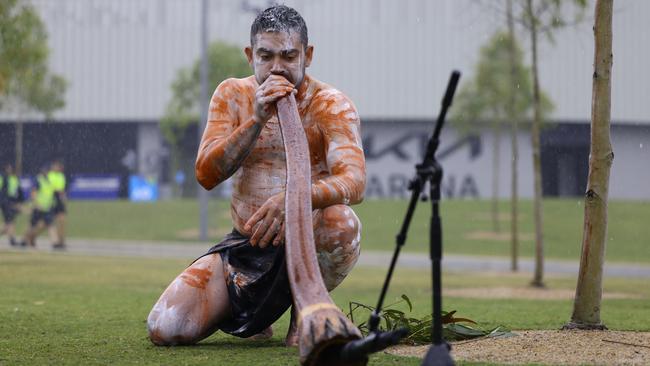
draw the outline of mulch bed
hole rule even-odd
[[[550,365],[650,365],[650,332],[614,331],[547,330],[539,331],[526,330],[513,332],[518,336],[506,338],[483,338],[452,343],[452,357],[457,361],[490,362],[500,364],[525,364],[530,363]],[[395,346],[386,351],[391,354],[423,358],[429,346]]]

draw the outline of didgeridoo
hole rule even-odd
[[[294,96],[290,95],[277,101],[277,109],[286,157],[287,175],[285,202],[285,237],[286,265],[294,302],[298,315],[299,347],[300,361],[302,365],[366,365],[367,359],[355,362],[345,361],[340,358],[342,348],[346,343],[361,338],[360,331],[340,310],[332,301],[321,277],[315,247],[312,220],[310,158],[308,144],[298,111]]]

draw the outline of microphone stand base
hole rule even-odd
[[[452,366],[455,364],[450,354],[450,350],[451,348],[449,344],[445,342],[438,344],[432,344],[429,349],[423,361],[422,366]]]

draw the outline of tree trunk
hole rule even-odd
[[[508,50],[509,50],[510,76],[510,101],[508,105],[508,113],[511,124],[511,204],[511,223],[510,227],[511,231],[511,270],[514,272],[518,271],[518,249],[519,245],[518,240],[518,144],[517,135],[518,131],[517,120],[514,109],[515,101],[516,76],[515,61],[515,41],[514,24],[512,12],[512,0],[508,0],[507,15],[508,30],[510,39]]]
[[[172,189],[172,197],[181,199],[183,196],[183,187],[186,182],[179,183],[176,178],[177,173],[181,170],[181,163],[182,158],[181,153],[182,149],[180,148],[179,144],[176,140],[174,143],[170,143],[170,164],[169,181],[173,182]]]
[[[534,277],[530,285],[537,287],[544,287],[543,278],[543,231],[542,208],[542,188],[540,142],[541,108],[540,97],[540,90],[538,74],[537,37],[537,29],[536,18],[533,11],[532,0],[527,0],[527,8],[530,24],[530,29],[532,53],[533,95],[533,102],[534,116],[531,131],[533,157],[534,181],[534,212],[535,234],[535,264]]]
[[[500,151],[500,125],[498,121],[494,121],[493,134],[494,141],[493,152],[493,179],[491,211],[493,231],[498,233],[500,231],[499,222],[499,210],[498,206],[499,202],[499,191]]]
[[[602,292],[602,280],[607,230],[607,209],[610,168],[614,157],[610,140],[611,90],[611,72],[613,59],[612,50],[612,18],[613,0],[598,0],[596,4],[594,34],[595,46],[594,69],[592,88],[591,142],[587,190],[585,196],[585,204],[582,249],[579,273],[571,322],[564,328],[599,329],[607,329],[601,322],[600,315]]]
[[[18,108],[16,123],[15,124],[15,171],[17,176],[20,177],[23,171],[23,149],[24,123],[23,119],[22,108]]]

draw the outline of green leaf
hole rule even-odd
[[[412,311],[413,307],[411,302],[409,298],[406,294],[402,294],[401,297],[408,305],[409,307],[409,312]]]
[[[457,324],[453,323],[455,324],[450,324],[443,329],[443,333],[445,334],[445,338],[451,340],[461,340],[468,339],[485,336],[487,332],[482,330],[476,329],[461,324]]]
[[[409,334],[401,342],[412,344],[422,344],[431,343],[432,339],[432,314],[425,315],[421,318],[408,317],[405,311],[387,306],[380,314],[380,324],[379,331],[394,330],[403,327],[409,329]],[[505,337],[514,336],[507,327],[500,326],[487,330],[476,328],[458,323],[462,322],[476,324],[477,323],[469,318],[455,317],[456,310],[450,311],[442,311],[441,314],[443,322],[443,334],[444,338],[450,341],[468,339],[487,336],[492,337]],[[375,311],[373,307],[356,302],[349,302],[349,312],[348,316],[354,323],[354,312],[359,309],[366,311]],[[402,295],[400,300],[388,306],[396,306],[405,303],[408,308],[408,313],[412,311],[413,305],[410,300],[406,295]],[[364,336],[368,333],[367,323],[363,322],[357,325]],[[385,328],[381,326],[383,324]]]
[[[475,132],[474,126],[479,123],[487,123],[493,126],[501,125],[514,120],[521,121],[529,120],[532,116],[533,106],[533,93],[531,71],[524,61],[524,53],[516,38],[512,38],[507,32],[497,31],[492,36],[480,50],[478,61],[474,67],[473,78],[463,83],[460,88],[455,101],[456,106],[451,117],[451,121],[463,134],[468,135]],[[541,99],[547,101],[541,104],[543,115],[549,113],[553,108],[550,97],[541,90]]]
[[[64,94],[68,83],[60,75],[52,74],[48,68],[49,49],[47,43],[47,33],[44,25],[35,9],[28,1],[2,0],[0,6],[0,106],[20,107],[43,113],[48,119],[54,110],[64,107]]]
[[[181,154],[180,144],[190,125],[196,125],[199,121],[202,110],[210,107],[200,105],[200,58],[197,58],[192,64],[177,70],[175,78],[171,85],[172,97],[167,103],[161,123],[161,130],[166,140],[171,146],[174,153]],[[208,62],[209,96],[212,92],[221,82],[231,77],[242,78],[252,74],[250,67],[239,47],[221,42],[214,42],[209,45],[208,52]],[[171,167],[170,173],[174,174],[180,167]],[[182,159],[172,159],[174,163]]]

